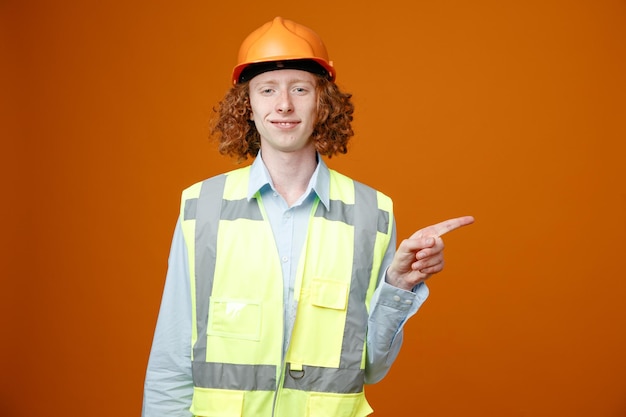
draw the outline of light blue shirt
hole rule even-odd
[[[179,218],[175,228],[168,264],[168,269],[145,380],[142,417],[189,417],[193,388],[191,369],[191,331],[192,327],[190,286],[187,252]],[[305,192],[299,200],[290,207],[275,189],[260,154],[251,165],[249,186],[247,199],[261,198],[272,228],[283,271],[285,316],[285,339],[283,345],[283,356],[287,349],[295,316],[296,306],[293,295],[294,282],[300,254],[306,235],[309,217],[316,198],[328,208],[329,204],[330,172],[321,158]],[[422,283],[411,292],[394,287],[385,282],[384,275],[395,253],[396,232],[394,223],[391,242],[381,265],[381,280],[371,300],[367,336],[366,383],[371,384],[379,381],[386,375],[397,356],[402,343],[404,324],[419,308],[428,296],[428,287]]]

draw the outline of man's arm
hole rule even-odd
[[[170,252],[168,270],[146,375],[144,387],[144,395],[142,413],[142,417],[191,417],[190,409],[193,392],[193,386],[191,372],[191,307],[187,251],[179,221],[176,226]]]
[[[370,384],[378,382],[388,373],[400,350],[403,338],[403,326],[410,317],[416,313],[428,296],[429,292],[425,284],[418,285],[413,291],[408,291],[392,286],[386,282],[386,272],[395,254],[396,230],[394,222],[390,243],[381,265],[381,277],[380,282],[371,300],[367,337],[367,357],[365,383]]]

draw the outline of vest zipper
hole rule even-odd
[[[281,368],[280,377],[278,381],[278,385],[275,390],[274,395],[272,409],[272,417],[280,416],[278,415],[280,414],[276,414],[278,410],[276,408],[278,403],[277,401],[284,384],[283,384],[285,376],[286,365],[284,361],[283,362]]]

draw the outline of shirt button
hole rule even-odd
[[[396,295],[392,298],[396,301],[400,301],[401,297],[400,299],[400,296]]]
[[[288,258],[287,256],[283,256],[282,258],[282,262],[284,263],[288,262]]]
[[[412,304],[412,301],[410,300],[405,300],[404,303],[408,305]]]

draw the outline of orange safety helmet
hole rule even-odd
[[[333,82],[336,74],[332,61],[329,60],[327,50],[320,37],[312,30],[295,22],[277,17],[265,24],[248,35],[240,46],[238,57],[238,64],[234,67],[232,78],[233,84],[246,81],[263,72],[279,69],[299,69],[327,76]]]

